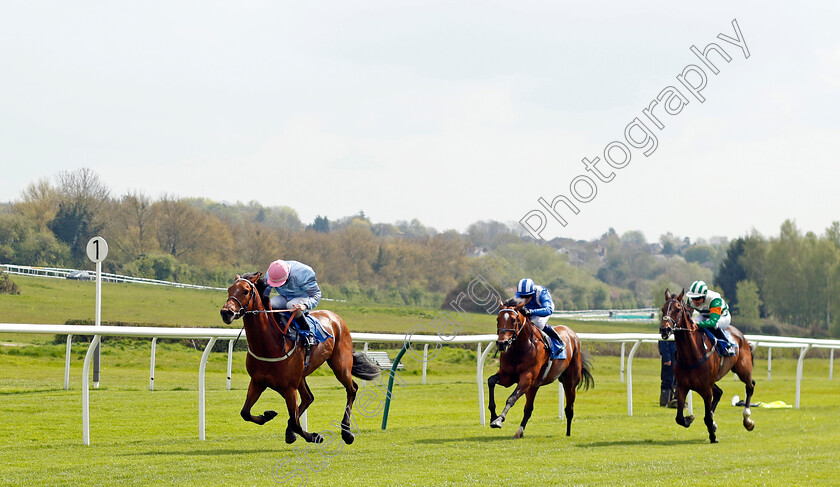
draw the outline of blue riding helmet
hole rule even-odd
[[[516,296],[518,298],[523,298],[535,295],[536,290],[536,286],[533,281],[529,278],[522,278],[517,285]]]

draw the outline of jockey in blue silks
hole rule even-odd
[[[278,294],[271,298],[271,309],[294,309],[294,319],[306,340],[306,346],[310,347],[316,343],[304,312],[316,307],[320,301],[321,293],[314,270],[309,266],[293,260],[276,260],[270,264],[265,276],[267,287],[263,293],[265,297],[269,297],[273,289]]]
[[[546,288],[536,285],[530,278],[525,278],[520,280],[517,285],[516,298],[526,303],[521,311],[525,316],[529,317],[536,327],[544,332],[554,342],[551,347],[552,351],[551,355],[551,359],[566,359],[565,344],[554,329],[550,326],[547,323],[554,310],[554,305],[550,293]]]

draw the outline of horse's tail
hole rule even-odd
[[[357,352],[353,351],[353,362],[351,372],[352,375],[363,380],[374,380],[380,375],[381,371],[378,365],[365,354],[361,352]]]
[[[581,359],[581,376],[582,380],[578,384],[576,389],[580,390],[582,386],[585,391],[591,388],[594,388],[595,382],[594,378],[591,372],[592,368],[592,364],[587,355],[580,351]]]

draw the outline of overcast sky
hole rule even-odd
[[[609,228],[643,231],[650,241],[667,232],[693,237],[740,236],[753,229],[774,236],[785,218],[795,219],[800,228],[818,233],[840,217],[837,164],[840,157],[840,3],[801,4],[787,1],[693,3],[657,2],[441,2],[407,1],[326,2],[90,1],[5,2],[0,20],[0,201],[14,201],[29,183],[67,171],[90,166],[116,195],[139,189],[155,199],[163,194],[291,206],[307,224],[320,214],[333,220],[362,210],[376,223],[417,218],[428,227],[462,230],[477,220],[518,221],[535,209],[546,217],[541,237],[595,238]],[[658,129],[643,111],[670,85],[688,100],[674,116],[653,108],[664,128]],[[627,142],[624,128],[638,116],[658,141],[649,157]],[[555,199],[568,225],[562,227],[537,201],[570,194],[576,180],[578,215]],[[689,64],[701,68],[707,77],[702,104],[677,78]],[[604,163],[604,148],[614,140],[630,148],[630,162],[618,170]],[[690,50],[715,42],[732,60],[709,53],[716,75]],[[580,161],[599,158],[604,183]],[[746,50],[717,36],[738,39],[732,20],[736,18]],[[538,214],[529,220],[533,229],[541,226]],[[700,83],[699,75],[688,73],[687,82]],[[621,147],[610,152],[620,163]]]

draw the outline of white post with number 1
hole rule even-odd
[[[108,245],[104,238],[97,236],[90,239],[86,248],[86,252],[89,259],[96,264],[96,281],[95,304],[95,326],[101,326],[101,264],[108,253]],[[101,344],[98,344],[95,352],[93,364],[93,382],[94,388],[99,388],[100,376],[100,348]]]

